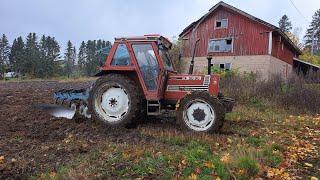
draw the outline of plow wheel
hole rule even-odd
[[[185,96],[180,102],[177,114],[177,121],[182,128],[192,130],[198,132],[217,132],[223,125],[225,111],[223,106],[216,97],[212,96],[207,92],[203,91],[195,91],[190,94]]]
[[[105,76],[98,79],[94,85],[90,94],[88,105],[91,112],[93,118],[109,126],[114,127],[127,127],[135,124],[139,118],[141,107],[142,101],[141,96],[141,92],[134,81],[133,81],[126,76],[117,74],[109,74]]]

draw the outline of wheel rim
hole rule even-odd
[[[191,129],[195,131],[205,131],[209,129],[213,124],[215,120],[215,114],[213,108],[206,102],[202,100],[198,99],[190,101],[186,106],[185,106],[183,114],[183,118],[187,126]]]
[[[128,112],[130,103],[128,95],[126,91],[121,87],[113,87],[109,88],[104,91],[100,91],[100,92],[96,98],[95,102],[95,106],[98,113],[105,121],[110,122],[114,122],[121,121]]]

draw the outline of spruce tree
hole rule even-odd
[[[92,41],[93,40],[89,40],[88,42],[87,40],[86,52],[87,56],[86,71],[87,75],[90,76],[95,74],[97,70],[96,71],[97,66],[98,62],[97,64],[96,46],[96,40]]]
[[[279,22],[279,26],[280,30],[282,30],[284,32],[290,32],[292,29],[292,24],[288,17],[286,16],[288,15],[283,15],[280,20]]]
[[[42,78],[46,76],[48,66],[47,57],[48,52],[47,47],[47,40],[45,36],[46,35],[42,35],[39,45],[40,57],[39,61],[36,62],[36,76]]]
[[[36,71],[38,63],[40,60],[40,55],[39,46],[37,41],[37,37],[35,33],[29,33],[26,40],[25,55],[25,60],[21,68],[22,73],[26,73],[30,75],[31,76],[36,76]]]
[[[11,51],[9,59],[10,63],[12,66],[13,70],[19,74],[21,73],[21,68],[23,65],[25,59],[24,54],[25,49],[25,45],[21,36],[16,39],[14,39],[11,49]]]
[[[65,70],[69,78],[71,74],[72,74],[74,66],[75,60],[75,53],[73,45],[70,40],[69,40],[67,44],[67,47],[65,53],[65,64],[66,62]]]
[[[48,36],[46,42],[47,40],[47,64],[48,62],[47,72],[48,76],[52,76],[58,72],[59,68],[59,67],[55,62],[58,58],[60,55],[60,47],[58,43],[55,39],[56,38],[52,37]]]
[[[305,37],[305,44],[306,48],[311,49],[312,40],[314,31],[315,31],[314,38],[314,48],[316,52],[314,53],[320,53],[319,51],[320,43],[320,9],[316,11],[312,18],[311,24],[310,24],[308,29],[307,30]]]
[[[78,58],[78,65],[80,73],[83,74],[84,72],[84,70],[86,62],[86,45],[84,41],[82,41],[82,42],[79,49]]]
[[[1,74],[5,73],[5,69],[7,68],[11,68],[8,66],[10,66],[9,61],[10,52],[10,48],[8,40],[5,34],[4,33],[0,39],[0,72]]]

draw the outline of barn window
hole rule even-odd
[[[224,70],[227,71],[231,70],[231,63],[221,63],[219,64],[220,70]]]
[[[225,70],[231,70],[231,63],[225,63]]]
[[[217,29],[222,28],[227,28],[228,26],[228,19],[222,19],[220,20],[216,20],[215,24],[215,28]]]
[[[232,52],[233,39],[231,38],[227,38],[225,39],[210,39],[208,45],[208,52]]]
[[[227,71],[231,70],[231,65],[232,67],[231,63],[215,63],[211,65],[218,68],[222,71]]]

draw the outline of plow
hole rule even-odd
[[[54,92],[53,96],[55,103],[55,104],[62,105],[69,107],[73,112],[74,116],[75,114],[80,115],[86,118],[91,118],[91,116],[88,111],[88,100],[90,91],[90,87],[89,89],[81,89],[77,90],[71,89],[63,89],[56,92]],[[74,117],[70,117],[69,115],[68,119],[72,119]]]
[[[224,97],[220,91],[219,85],[220,77],[211,73],[211,61],[212,57],[208,57],[208,74],[198,74],[196,75],[191,72],[188,74],[179,74],[176,70],[173,63],[170,58],[168,52],[171,48],[172,44],[167,38],[159,35],[147,35],[138,37],[125,37],[117,38],[97,76],[98,78],[89,89],[65,89],[54,92],[53,97],[55,104],[39,106],[44,110],[56,117],[61,117],[72,119],[76,116],[80,116],[83,118],[93,119],[112,127],[125,127],[132,124],[136,124],[142,120],[149,116],[158,116],[168,111],[174,111],[178,124],[181,128],[197,132],[217,132],[223,125],[226,112],[231,112],[234,104],[234,99]]]

